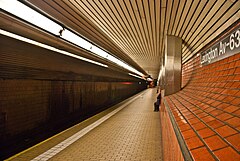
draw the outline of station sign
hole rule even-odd
[[[238,28],[236,29],[228,35],[221,39],[209,48],[200,54],[200,57],[201,65],[206,65],[223,59],[238,53],[240,53],[240,28]]]

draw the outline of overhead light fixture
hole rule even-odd
[[[144,75],[144,74],[138,71],[130,66],[126,64],[125,67],[127,69],[130,71],[131,71],[141,76],[142,78]]]
[[[107,59],[113,62],[126,69],[141,76],[140,79],[143,75],[144,77],[144,74],[138,71],[122,61],[113,56],[109,54],[107,55]]]
[[[67,29],[64,29],[61,33],[61,37],[66,40],[85,49],[92,52],[97,55],[101,57],[105,58],[110,61],[117,64],[118,65],[124,68],[141,76],[143,76],[143,74],[130,66],[119,59],[109,54],[100,48],[92,44],[79,36],[71,31]]]
[[[76,45],[80,46],[80,47],[85,49],[89,51],[90,51],[93,45],[87,41],[76,34],[67,29],[64,29],[62,32],[61,38],[62,38]]]
[[[34,25],[51,33],[55,35],[59,35],[59,31],[62,30],[62,26],[61,26],[50,19],[46,17],[34,10],[27,6],[16,0],[0,0],[0,8],[12,14],[17,17],[22,19]]]
[[[91,51],[97,55],[104,58],[108,58],[107,57],[109,54],[100,48],[94,45],[93,44]]]
[[[62,32],[61,37],[66,40],[76,45],[80,46],[80,47],[92,52],[97,55],[102,57],[105,58],[107,57],[108,53],[103,50],[100,48],[94,45],[82,38],[76,34],[67,29],[64,29]]]
[[[137,78],[144,79],[145,81],[144,77],[141,77],[137,75],[130,73],[128,73],[129,75]]]
[[[32,44],[43,48],[46,49],[59,53],[63,55],[65,55],[78,59],[94,64],[104,67],[109,67],[106,65],[92,60],[76,55],[66,51],[62,50],[56,48],[39,42],[23,37],[9,32],[4,30],[0,29],[0,34],[16,39],[21,41],[26,42],[30,44]]]

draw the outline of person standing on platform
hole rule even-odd
[[[159,111],[159,107],[161,103],[161,89],[157,97],[157,100],[154,104],[154,112],[158,112]]]

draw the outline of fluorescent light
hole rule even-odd
[[[64,29],[62,33],[61,37],[66,40],[73,43],[74,44],[75,44],[89,51],[90,51],[93,45],[87,41],[80,37],[76,34],[66,29]]]
[[[92,52],[97,55],[102,57],[105,58],[107,57],[108,53],[104,51],[98,47],[94,45],[82,38],[76,34],[66,29],[64,29],[61,36],[62,38],[68,41],[85,49]]]
[[[144,74],[138,71],[127,64],[120,60],[109,54],[108,54],[106,58],[111,61],[128,70],[141,76],[144,76]]]
[[[59,35],[59,31],[62,30],[62,27],[53,21],[37,12],[29,7],[23,4],[16,0],[0,0],[0,5],[1,9],[2,9],[20,18],[45,30],[53,34],[58,35]]]
[[[101,57],[105,58],[110,61],[117,64],[118,65],[124,68],[137,74],[141,76],[143,76],[143,74],[130,66],[119,59],[109,54],[103,50],[87,41],[82,38],[76,34],[70,31],[71,30],[64,29],[61,36],[64,39],[68,41],[85,49],[92,52],[97,55]]]
[[[104,57],[102,58],[107,58],[108,55],[109,54],[98,47],[94,45],[93,45],[91,49],[91,51],[99,56]]]
[[[144,74],[129,66],[128,65],[127,69],[143,77],[144,75]]]
[[[63,50],[60,50],[54,47],[38,42],[21,36],[5,31],[0,29],[0,34],[16,39],[31,44],[47,49],[58,53],[72,57],[78,59],[94,64],[104,67],[109,67],[106,65],[92,60],[76,55],[71,53]]]
[[[134,74],[128,73],[130,75],[137,78],[144,79],[144,78]]]
[[[108,54],[106,58],[108,60],[117,64],[118,64],[118,62],[119,60],[115,57],[109,54]]]

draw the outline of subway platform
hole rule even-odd
[[[27,161],[25,160],[38,161],[50,160],[57,161],[136,161],[158,161],[162,160],[162,144],[159,112],[153,112],[153,104],[157,96],[156,89],[148,89],[100,113],[66,130],[32,147],[7,159],[9,161]]]

